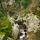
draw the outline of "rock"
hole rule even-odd
[[[18,30],[19,25],[18,24],[14,24],[14,26],[12,26],[12,35],[14,39],[15,40],[17,39],[19,32],[19,28]]]
[[[32,31],[36,32],[40,27],[40,26],[38,26],[40,21],[37,17],[36,15],[30,14],[29,15],[28,19],[27,17],[28,22],[28,26],[26,27],[28,27],[28,31],[31,32]]]

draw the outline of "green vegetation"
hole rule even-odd
[[[29,3],[30,5],[30,0],[21,0],[21,3],[24,8],[28,7]]]
[[[0,32],[1,32],[6,35],[8,36],[11,32],[12,30],[11,24],[8,19],[6,14],[7,13],[3,11],[5,10],[0,10]],[[0,35],[1,35],[1,34],[0,33]]]
[[[25,8],[27,8],[30,3],[30,0],[15,0],[17,4],[21,5]]]

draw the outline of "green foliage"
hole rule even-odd
[[[11,24],[8,19],[4,16],[1,22],[1,29],[0,29],[2,32],[6,32],[6,33],[11,31]]]
[[[5,35],[4,38],[5,39],[9,36],[12,30],[11,24],[8,19],[7,16],[6,12],[4,10],[0,9],[0,32],[1,32]],[[0,35],[1,35],[1,34],[0,33]]]
[[[0,10],[0,32],[9,33],[10,33],[12,28],[11,25],[11,24],[8,19],[7,16],[6,12],[4,10]]]
[[[0,38],[3,38],[5,35],[5,33],[1,32],[0,33]]]
[[[30,4],[30,0],[15,0],[16,2],[16,3],[20,4],[21,2],[21,5],[25,8]]]
[[[23,5],[24,7],[25,8],[29,5],[30,1],[31,0],[21,0],[22,7]]]
[[[4,16],[7,16],[6,12],[4,12],[4,11],[1,7],[0,9],[0,18]]]
[[[40,10],[37,14],[37,16],[40,20]]]
[[[21,0],[15,0],[15,2],[19,3]]]
[[[37,9],[34,13],[35,16],[36,14],[39,19],[40,19],[40,11],[38,10]]]

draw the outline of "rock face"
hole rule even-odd
[[[12,26],[12,35],[14,39],[15,40],[36,40],[36,34],[35,33],[39,30],[40,26],[40,24],[39,26],[40,21],[37,17],[37,16],[31,13],[26,14],[26,16],[22,16],[25,14],[20,15],[20,13],[19,15],[20,11],[18,14],[14,12],[12,12],[12,16],[10,12],[8,15],[9,21],[11,22]],[[34,8],[36,6],[36,4],[35,6],[33,2],[34,7],[33,5],[32,7]],[[32,11],[31,9],[30,13]],[[22,33],[22,35],[19,34]],[[35,9],[32,10],[34,11]],[[26,33],[26,37],[25,34]],[[9,3],[10,5],[10,2]],[[9,14],[10,14],[10,15],[9,16]],[[15,14],[16,14],[16,15],[15,16]],[[15,20],[15,18],[16,18],[16,19]],[[26,32],[25,31],[26,29]],[[31,34],[32,34],[32,35],[31,36]]]
[[[36,15],[30,14],[29,15],[28,19],[27,17],[28,21],[28,31],[31,32],[32,31],[36,32],[40,27],[40,26],[38,26],[40,21],[37,17]]]
[[[12,17],[9,17],[13,19],[10,19],[10,22],[13,24],[12,29],[12,33],[14,40],[16,40],[18,37],[18,40],[32,40],[32,38],[35,40],[36,40],[35,36],[36,37],[35,33],[36,33],[38,29],[39,31],[40,25],[39,24],[40,20],[38,19],[36,15],[32,14],[27,14],[28,17],[25,16],[25,17],[18,16],[16,20]],[[22,35],[19,34],[22,33]],[[14,20],[15,20],[15,21],[14,22]],[[26,31],[25,32],[25,30],[26,30]],[[32,34],[32,35],[31,36],[31,34]]]
[[[19,27],[18,29],[19,25],[18,24],[14,24],[14,26],[12,26],[12,33],[14,40],[16,40],[19,33]]]

